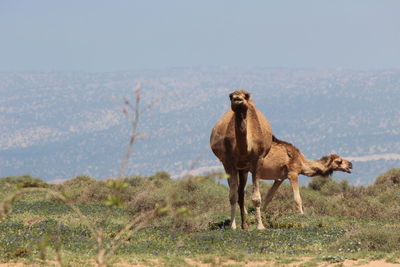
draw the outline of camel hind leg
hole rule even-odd
[[[265,228],[262,222],[261,215],[261,197],[259,187],[259,180],[256,175],[256,172],[253,172],[252,174],[253,188],[252,197],[252,201],[256,211],[256,215],[257,229],[261,230]]]
[[[272,186],[269,190],[265,199],[265,203],[264,201],[265,206],[264,209],[266,209],[268,205],[272,200],[274,195],[281,184],[282,184],[283,180],[275,180]]]

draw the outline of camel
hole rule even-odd
[[[231,104],[231,107],[216,124],[212,130],[210,138],[210,143],[212,151],[222,163],[226,172],[229,176],[228,180],[229,188],[229,199],[231,207],[231,219],[230,228],[234,230],[236,227],[235,214],[236,216],[236,203],[238,203],[240,208],[242,222],[241,229],[248,229],[246,218],[247,213],[244,207],[244,190],[247,180],[248,172],[252,172],[253,187],[252,196],[252,200],[256,209],[257,229],[264,229],[261,219],[261,197],[259,189],[259,179],[257,179],[257,168],[263,161],[270,149],[272,141],[272,132],[271,125],[265,117],[255,106],[250,94],[243,90],[237,90],[229,95]]]
[[[265,208],[270,203],[278,188],[286,178],[289,178],[298,210],[302,214],[304,213],[301,198],[299,191],[298,180],[299,173],[308,177],[319,176],[328,177],[335,171],[340,171],[348,173],[351,173],[352,163],[335,154],[331,154],[323,157],[319,160],[313,161],[308,160],[300,151],[300,150],[290,143],[280,140],[274,136],[272,138],[272,143],[270,151],[263,160],[263,164],[259,164],[257,172],[258,178],[265,180],[275,180],[273,185],[268,192],[265,201]]]

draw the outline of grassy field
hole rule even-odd
[[[317,266],[322,262],[340,264],[346,259],[361,259],[365,262],[379,259],[398,264],[400,256],[400,169],[393,169],[376,178],[375,183],[369,186],[351,186],[345,181],[335,181],[331,179],[313,178],[307,187],[300,188],[306,215],[297,214],[290,187],[284,184],[264,214],[263,220],[268,229],[261,231],[255,230],[253,208],[250,199],[251,185],[248,186],[246,203],[249,213],[250,231],[227,229],[229,213],[228,190],[216,177],[193,177],[176,181],[171,179],[167,173],[160,172],[151,177],[132,177],[116,180],[98,181],[89,177],[80,176],[58,185],[50,185],[37,178],[26,176],[0,178],[1,219],[0,224],[0,261],[7,263],[44,264],[70,266],[93,266],[103,254],[101,261],[108,265],[127,265],[131,264],[177,266],[192,264],[213,266],[226,265],[240,266],[255,262],[269,262],[280,265],[292,264],[306,267]],[[124,236],[118,233],[131,223]],[[263,183],[262,190],[264,194],[269,186]]]

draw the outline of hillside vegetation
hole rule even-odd
[[[58,192],[83,213],[94,227],[101,227],[104,232],[104,243],[108,244],[129,221],[151,210],[161,210],[136,232],[129,233],[115,253],[110,264],[123,261],[150,264],[149,259],[168,265],[185,265],[187,257],[203,263],[217,264],[214,260],[242,262],[257,260],[268,260],[278,262],[291,262],[305,256],[310,257],[310,262],[321,261],[337,262],[355,258],[371,259],[382,258],[395,262],[400,258],[400,169],[393,169],[375,178],[375,182],[368,186],[352,186],[345,180],[338,181],[328,178],[316,177],[300,189],[306,215],[297,214],[290,186],[284,183],[264,213],[263,220],[268,229],[261,231],[255,230],[253,208],[250,200],[251,184],[247,189],[246,203],[249,214],[250,231],[232,231],[227,229],[229,213],[228,188],[215,177],[191,177],[175,181],[164,171],[149,177],[129,177],[119,180],[110,179],[101,181],[85,176],[79,176],[58,185],[47,184],[40,179],[26,176],[0,178],[0,201],[5,201],[9,195],[23,188],[46,188]],[[50,259],[54,261],[58,259],[66,265],[76,266],[84,264],[91,265],[96,254],[96,242],[88,228],[71,208],[51,195],[41,192],[33,192],[15,197],[12,206],[1,205],[2,218],[0,222],[0,261],[23,261],[30,264]],[[264,196],[270,185],[263,184],[262,191]],[[114,186],[119,183],[124,186]]]

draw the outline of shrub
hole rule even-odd
[[[339,240],[337,245],[340,250],[346,252],[353,252],[363,250],[372,251],[391,252],[400,251],[400,229],[397,225],[396,227],[390,226],[376,226],[372,227],[367,227],[357,230],[346,235],[343,239]]]
[[[172,194],[174,199],[174,205],[179,206],[183,205],[188,207],[189,209],[198,211],[199,212],[207,212],[211,209],[219,211],[223,210],[227,206],[228,200],[228,189],[224,186],[216,183],[214,179],[207,177],[194,177],[190,178],[187,178],[177,182],[177,183]]]
[[[396,169],[392,169],[383,174],[379,175],[375,181],[375,185],[383,184],[389,186],[395,185],[399,185],[400,183],[400,168],[394,168]]]
[[[302,197],[304,210],[307,213],[315,214],[320,215],[325,215],[331,213],[334,209],[334,204],[333,202],[327,201],[327,197],[326,195],[322,195],[320,191],[316,191],[313,189],[302,187],[304,188],[300,188],[300,193]],[[294,199],[293,202],[294,204]]]
[[[328,177],[324,177],[316,176],[318,177],[313,177],[311,181],[309,182],[308,187],[316,191],[320,191],[325,184],[330,180],[332,180],[332,178]]]
[[[131,187],[136,188],[140,188],[148,183],[147,177],[137,176],[131,176],[133,177],[128,177],[123,179],[123,181],[129,185]]]
[[[129,212],[134,214],[153,209],[157,208],[158,206],[162,206],[166,205],[166,201],[168,197],[168,192],[169,190],[166,185],[163,187],[156,186],[149,178],[143,178],[148,181],[141,182],[135,187],[128,187],[128,190],[131,194],[130,199],[123,199],[127,201],[126,208]]]
[[[216,183],[214,179],[209,177],[192,177],[179,180],[172,180],[169,174],[163,172],[159,172],[154,175],[149,177],[133,177],[125,178],[124,181],[129,185],[123,194],[123,199],[127,202],[125,208],[132,214],[136,214],[156,208],[165,207],[170,213],[158,218],[154,223],[160,226],[166,226],[170,228],[178,228],[190,230],[206,228],[209,223],[223,212],[228,214],[228,191],[227,187]]]
[[[111,193],[111,190],[107,187],[105,182],[96,180],[88,176],[78,176],[74,178],[69,180],[68,180],[61,184],[56,186],[55,189],[61,192],[71,201],[76,204],[85,204],[102,202],[106,200],[108,195]]]
[[[45,182],[39,178],[34,178],[29,175],[21,175],[23,176],[8,177],[2,178],[0,179],[0,183],[4,185],[5,184],[13,185],[19,188],[34,187],[48,187],[49,185]]]
[[[169,204],[173,210],[177,211],[182,210],[186,210],[186,216],[182,216],[178,217],[173,215],[169,216],[162,221],[161,224],[168,225],[168,227],[177,228],[188,230],[205,229],[210,223],[212,224],[216,218],[220,219],[220,213],[228,214],[229,206],[228,195],[228,191],[227,187],[216,183],[215,180],[209,177],[191,177],[177,181],[164,192],[168,195]]]
[[[151,179],[154,180],[162,180],[167,181],[171,180],[171,176],[166,172],[162,171],[158,171],[160,172],[156,172],[153,176],[148,177]]]
[[[151,179],[150,180],[155,186],[160,188],[169,183],[172,181],[170,176],[168,173],[164,172],[157,172],[156,174],[147,178],[147,179]]]

